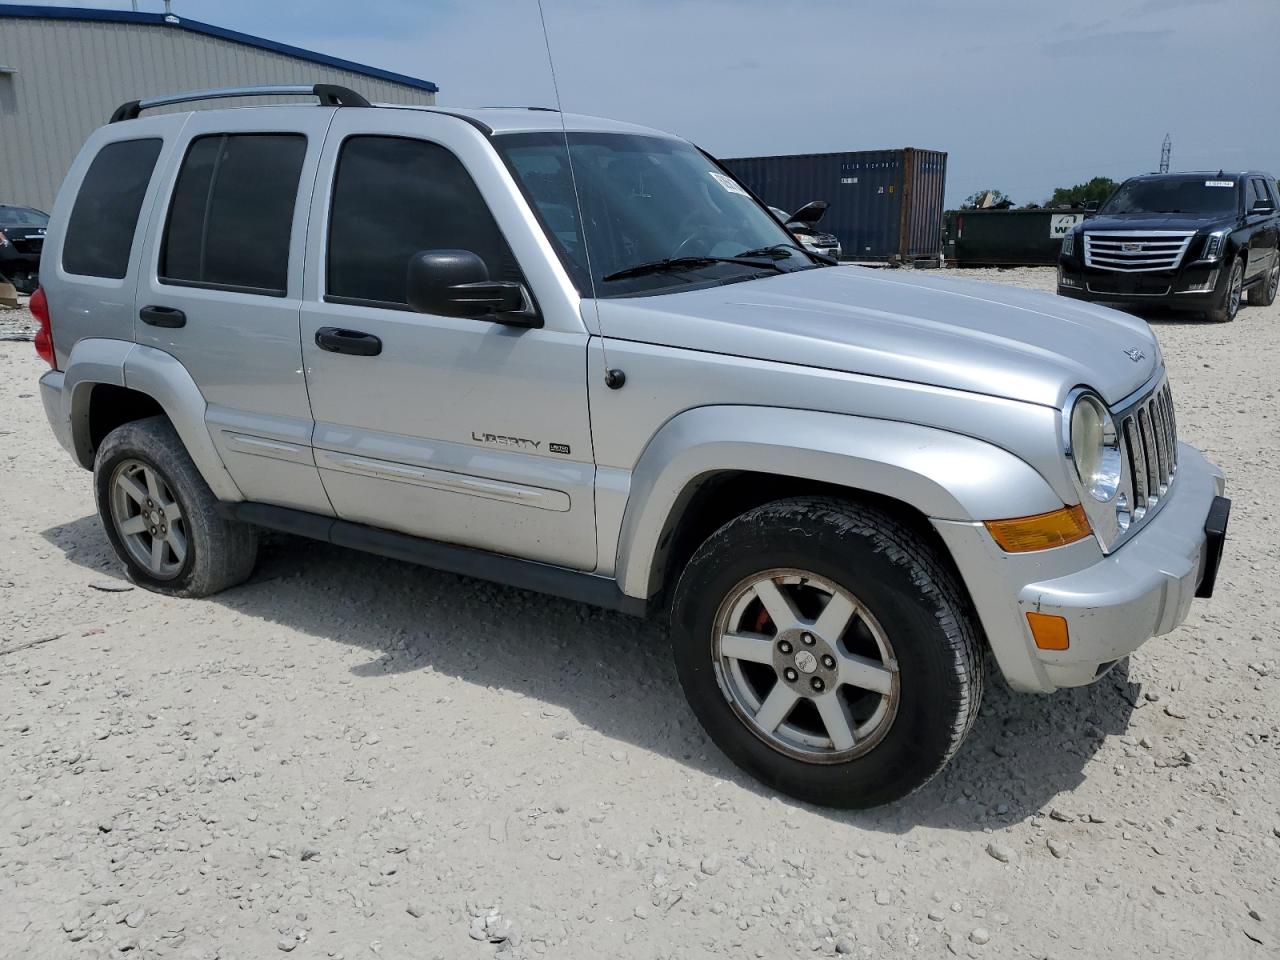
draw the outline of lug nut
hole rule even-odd
[[[814,677],[811,681],[811,686],[814,691],[819,692],[823,691],[825,687],[824,681],[818,677]]]
[[[784,640],[779,642],[778,647],[779,651],[783,654],[789,654],[792,650],[792,645],[787,641]]]
[[[830,669],[834,669],[836,663],[834,658],[830,655],[824,655],[822,658],[822,663],[825,668]]]
[[[797,671],[791,668],[787,668],[784,672],[785,679],[792,682],[796,681],[798,677]]]
[[[808,633],[804,633],[802,636],[802,642],[806,645],[813,645],[815,642],[814,637]]]

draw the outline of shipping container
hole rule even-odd
[[[791,212],[813,200],[826,200],[831,205],[817,229],[839,237],[844,259],[902,261],[939,258],[947,153],[913,148],[889,150],[726,159],[722,162],[767,204]]]
[[[970,209],[946,211],[944,232],[944,258],[950,266],[1011,266],[1056,265],[1063,237],[1073,227],[1085,219],[1085,210],[1060,208],[1027,210]]]

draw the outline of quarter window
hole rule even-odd
[[[521,282],[519,267],[476,185],[459,160],[443,146],[420,140],[378,136],[351,136],[341,147],[334,184],[327,252],[327,297],[333,299],[401,307],[407,304],[407,267],[414,254],[424,250],[465,249],[475,253],[487,264],[491,279]]]
[[[83,180],[69,219],[62,254],[62,269],[71,274],[119,279],[126,276],[141,208],[163,141],[150,138],[112,142],[104,146],[94,158]]]
[[[160,259],[159,275],[162,282],[279,296],[286,295],[290,241],[300,175],[306,150],[306,137],[292,134],[233,134],[200,137],[191,142],[173,193]]]

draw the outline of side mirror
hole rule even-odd
[[[1269,200],[1260,198],[1254,201],[1251,213],[1257,214],[1270,213],[1275,209]]]
[[[1084,203],[1082,209],[1087,212],[1096,212],[1099,206],[1099,202],[1095,200],[1089,200]]]
[[[407,300],[410,307],[417,312],[464,318],[486,318],[512,325],[530,327],[541,326],[541,318],[526,306],[524,293],[520,283],[490,280],[487,267],[482,259],[473,252],[464,250],[430,250],[418,252],[410,259],[407,270]]]

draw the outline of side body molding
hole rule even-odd
[[[659,590],[670,532],[701,479],[726,471],[747,471],[814,480],[883,495],[912,505],[928,518],[967,521],[1031,515],[1057,509],[1064,505],[1049,485],[1028,463],[989,443],[942,430],[899,422],[783,408],[744,406],[713,406],[691,409],[669,420],[648,444],[633,471],[618,540],[616,577],[625,594],[646,599]]]

